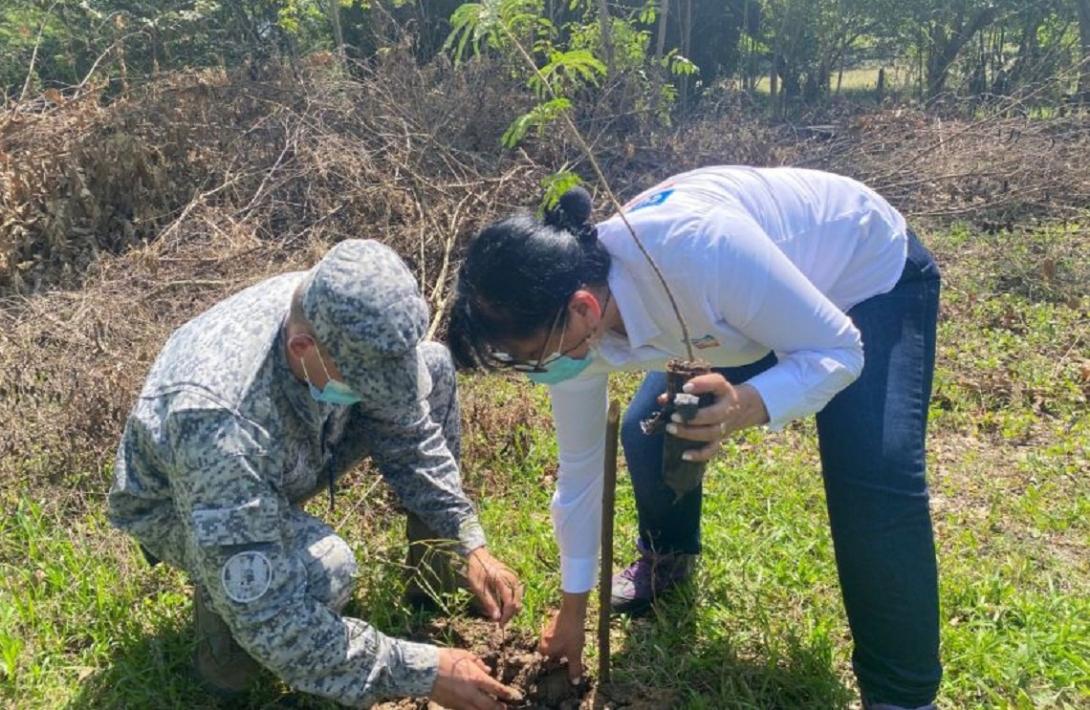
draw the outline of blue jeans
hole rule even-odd
[[[936,326],[940,286],[939,271],[928,251],[910,234],[907,263],[895,288],[856,305],[847,314],[862,334],[866,358],[862,374],[816,415],[824,484],[841,589],[854,641],[853,666],[863,693],[869,702],[914,707],[933,702],[942,674],[939,656],[937,571],[925,471],[925,435],[935,356]],[[645,436],[638,423],[657,409],[656,397],[665,390],[665,374],[650,372],[625,412],[621,438],[636,497],[641,545],[659,552],[700,553],[701,488],[676,501],[662,480],[662,436]],[[748,366],[717,369],[731,383],[740,383],[776,363],[774,354]]]

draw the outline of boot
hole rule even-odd
[[[202,682],[212,693],[225,698],[235,697],[245,692],[260,672],[261,666],[242,649],[233,638],[228,627],[218,614],[212,609],[204,591],[198,585],[194,585],[194,601],[196,638],[195,667]]]
[[[611,605],[614,613],[635,616],[646,614],[659,596],[674,588],[690,576],[695,566],[696,555],[680,553],[657,553],[646,550],[641,542],[638,546],[640,557],[624,570],[613,576],[611,586]]]

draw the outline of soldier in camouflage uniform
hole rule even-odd
[[[194,581],[198,632],[197,667],[206,682],[219,691],[241,691],[251,681],[258,662],[295,688],[357,707],[395,696],[428,696],[449,707],[492,708],[515,693],[488,676],[484,664],[471,653],[389,638],[362,621],[340,615],[351,594],[356,564],[351,548],[328,525],[300,510],[302,502],[327,488],[332,499],[336,478],[369,454],[409,511],[466,556],[465,581],[487,614],[504,623],[521,605],[521,587],[515,574],[489,554],[474,508],[461,489],[458,462],[459,424],[453,365],[444,346],[422,340],[429,314],[410,271],[392,250],[374,241],[350,240],[336,245],[313,269],[270,278],[223,301],[176,330],[155,362],[125,428],[108,505],[112,523],[133,536],[149,556],[188,571]]]

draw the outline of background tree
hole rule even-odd
[[[1090,0],[1074,0],[1077,10],[1081,50],[1079,58],[1080,64],[1078,91],[1083,102],[1090,102]]]
[[[927,96],[932,98],[944,91],[952,67],[959,55],[977,34],[997,19],[1001,8],[991,0],[954,0],[950,2],[940,1],[921,3],[915,7],[915,15],[926,52],[924,87]]]
[[[544,65],[552,49],[584,49],[606,64],[609,75],[643,76],[645,99],[662,113],[692,106],[709,87],[734,84],[767,103],[774,117],[788,117],[805,106],[817,107],[841,90],[844,76],[853,69],[911,68],[915,91],[921,97],[1014,95],[1050,81],[1056,86],[1033,94],[1054,100],[1064,92],[1090,97],[1090,0],[618,0],[492,0],[470,4],[520,8],[532,50]],[[108,94],[167,70],[212,66],[247,69],[256,77],[268,63],[294,65],[303,54],[336,50],[352,60],[366,61],[393,36],[408,40],[418,61],[425,64],[441,52],[463,2],[451,0],[9,0],[0,7],[0,80],[9,99],[53,88],[63,91],[90,82],[105,82]]]

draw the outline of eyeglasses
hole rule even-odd
[[[546,366],[573,349],[569,349],[563,353],[559,353],[554,357],[545,360],[545,351],[568,304],[564,304],[558,311],[552,322],[551,326],[536,359],[536,363],[517,360],[506,353],[500,352],[492,352],[492,357],[501,367],[522,373],[542,373],[548,371]],[[561,331],[561,344],[563,341],[564,331]]]
[[[516,360],[506,353],[498,352],[492,353],[492,357],[500,367],[522,373],[534,374],[546,372],[549,365],[579,348],[592,337],[593,333],[589,333],[575,344],[545,360],[545,352],[558,324],[567,308],[567,302],[557,312],[546,338],[542,344],[535,363]],[[608,307],[612,294],[608,291],[606,300],[602,310],[603,314]],[[562,344],[566,330],[566,320],[561,332],[560,344]]]

